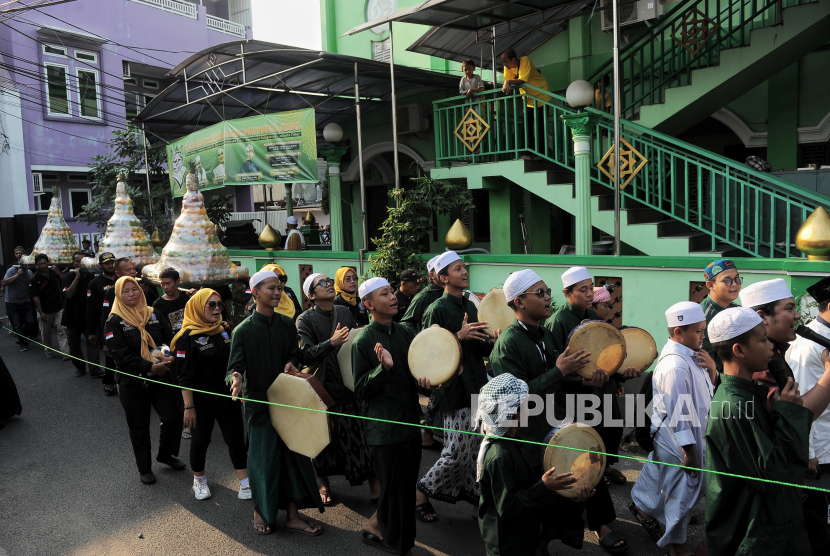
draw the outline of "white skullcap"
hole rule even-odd
[[[250,288],[253,289],[257,287],[260,283],[269,278],[278,278],[277,274],[270,270],[260,270],[251,276],[250,281]]]
[[[562,276],[563,288],[566,288],[584,280],[588,279],[592,280],[592,277],[589,272],[585,267],[570,267]]]
[[[439,257],[441,255],[431,258],[427,263],[427,268],[429,272],[434,272],[434,266],[435,262]]]
[[[510,275],[505,282],[503,289],[505,297],[508,302],[512,301],[521,294],[525,292],[529,287],[542,280],[533,270],[529,269],[519,271],[515,272]]]
[[[456,252],[452,251],[448,251],[443,253],[437,257],[434,263],[434,270],[437,274],[443,269],[447,267],[454,262],[461,260],[460,256]]]
[[[665,313],[668,325],[670,328],[701,322],[706,320],[703,310],[700,304],[689,301],[684,301],[672,305]]]
[[[359,287],[358,295],[361,300],[366,296],[376,290],[390,285],[388,281],[384,278],[380,277],[373,277],[363,282]]]
[[[708,326],[708,333],[709,339],[712,344],[729,340],[738,336],[754,328],[759,324],[763,322],[761,318],[755,311],[748,307],[736,307],[724,310],[717,314],[711,321]]]
[[[298,223],[298,221],[296,217],[292,215],[292,216],[287,217],[286,222],[288,224],[293,225],[297,225]]]
[[[779,278],[760,282],[748,286],[741,291],[739,295],[742,306],[747,307],[756,307],[776,301],[793,297],[792,293],[784,280]]]
[[[324,275],[321,273],[313,273],[306,278],[304,282],[302,287],[305,294],[307,297],[310,293],[310,291],[315,279],[318,277]]]

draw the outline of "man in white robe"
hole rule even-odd
[[[698,469],[705,467],[706,430],[709,410],[714,390],[715,363],[702,346],[706,324],[706,318],[700,305],[690,302],[680,302],[665,311],[670,337],[663,349],[656,368],[652,374],[654,397],[651,431],[654,436],[654,451],[649,454],[648,460],[670,463]],[[644,466],[632,492],[632,501],[629,508],[660,548],[670,545],[670,555],[687,555],[692,553],[687,544],[687,529],[693,508],[702,496],[704,482],[698,471],[652,463]],[[661,534],[658,522],[664,525],[666,532]]]

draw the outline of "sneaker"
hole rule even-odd
[[[238,495],[238,499],[243,500],[247,500],[252,498],[251,490],[249,486],[247,487],[240,487],[240,489]]]
[[[195,494],[195,498],[198,500],[203,500],[207,499],[211,497],[211,493],[209,488],[207,482],[206,476],[196,477],[194,475],[194,480],[192,488]]]

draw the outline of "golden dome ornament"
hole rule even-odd
[[[309,210],[303,219],[303,224],[307,226],[310,226],[316,223],[316,219],[315,217],[310,210]]]
[[[259,236],[259,243],[266,251],[274,251],[281,243],[281,234],[271,227],[270,224],[266,224]]]
[[[798,250],[807,255],[808,260],[826,261],[830,259],[830,215],[823,207],[819,206],[803,223],[796,236],[795,245]]]
[[[445,243],[448,248],[454,250],[459,250],[468,248],[472,244],[473,240],[472,235],[460,219],[457,219],[446,234]]]
[[[152,246],[156,249],[162,249],[166,243],[160,236],[159,232],[157,228],[155,228],[150,238]]]

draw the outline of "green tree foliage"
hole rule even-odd
[[[425,262],[420,259],[420,255],[425,251],[433,224],[433,214],[447,214],[452,211],[473,210],[472,194],[465,187],[451,182],[438,180],[426,176],[412,179],[413,188],[392,190],[390,194],[398,206],[389,209],[389,215],[381,228],[382,234],[381,238],[373,241],[377,247],[370,259],[372,275],[386,278],[393,286],[397,286],[398,279],[401,272],[409,268],[414,268],[425,274]]]
[[[148,194],[145,174],[139,172],[145,169],[144,152],[140,134],[135,131],[125,131],[115,130],[112,134],[108,150],[105,154],[94,156],[89,171],[89,179],[93,186],[91,201],[78,216],[78,219],[97,226],[101,230],[105,229],[107,222],[112,215],[116,186],[120,175],[126,181],[134,212],[149,235],[157,226],[161,236],[166,239],[172,229],[172,224],[166,214],[166,208],[172,206],[172,198],[166,168],[166,146],[160,141],[153,143],[148,140],[147,157],[151,182],[152,208],[152,220],[150,216],[150,198]],[[136,177],[142,179],[142,186],[136,187],[131,185]]]

